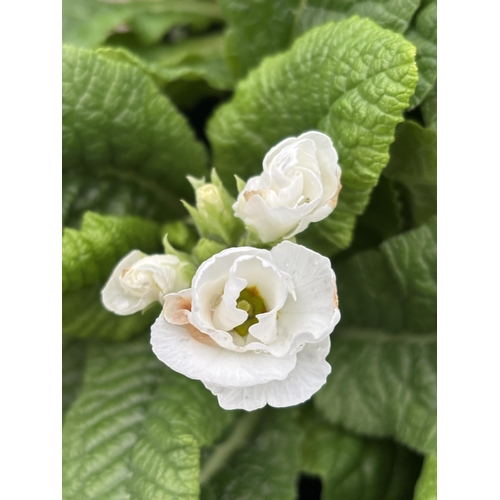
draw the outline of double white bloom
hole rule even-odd
[[[179,258],[173,255],[153,255],[149,256],[138,250],[134,250],[125,256],[115,268],[111,276],[102,291],[102,297],[103,303],[107,309],[119,315],[128,315],[144,309],[156,301],[163,302],[163,297],[170,292],[186,288],[189,284],[182,271],[183,265]]]
[[[329,335],[341,317],[337,306],[335,278],[328,259],[302,246],[289,242],[283,242],[269,251],[249,247],[231,248],[223,251],[203,263],[193,277],[192,288],[165,296],[163,313],[152,327],[151,343],[158,358],[174,370],[194,379],[201,380],[217,397],[222,408],[254,410],[267,404],[278,407],[294,405],[309,399],[324,383],[331,369],[325,358],[330,348]]]
[[[335,208],[341,187],[340,180],[341,170],[338,164],[338,156],[329,137],[317,131],[311,131],[294,138],[287,138],[270,150],[264,158],[262,174],[249,179],[245,186],[241,186],[240,193],[233,207],[237,216],[243,220],[247,226],[255,231],[262,242],[266,243],[275,241],[281,238],[289,238],[305,230],[311,222],[317,222],[328,216]]]

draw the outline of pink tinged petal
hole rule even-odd
[[[191,301],[192,303],[191,289],[187,289],[177,293],[168,294],[164,297],[163,314],[167,321],[172,324],[179,325],[187,324],[189,322],[188,318],[191,310]]]
[[[120,276],[137,262],[147,256],[138,250],[134,250],[125,256],[116,266],[101,293],[104,306],[109,310],[118,315],[127,315],[132,314],[143,309],[148,305],[158,300],[158,290],[151,288],[145,293],[141,295],[134,294],[124,289],[120,281]]]
[[[286,407],[299,404],[309,399],[325,384],[327,377],[331,371],[331,367],[325,359],[330,349],[330,337],[326,338],[317,344],[306,344],[302,350],[298,353],[296,366],[284,380],[276,380],[248,387],[227,387],[211,384],[204,384],[215,395],[217,395],[220,406],[226,410],[239,409],[250,411],[261,408],[267,404],[274,407]]]
[[[267,383],[272,380],[284,380],[295,366],[297,358],[295,355],[279,359],[264,353],[247,352],[237,353],[213,344],[209,337],[203,342],[198,341],[204,337],[201,332],[194,331],[192,325],[173,325],[167,322],[161,314],[151,329],[151,342],[154,352],[159,359],[173,370],[193,379],[200,380],[206,384],[237,387]]]

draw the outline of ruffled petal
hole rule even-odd
[[[222,348],[208,336],[198,331],[191,325],[173,325],[167,322],[161,314],[152,327],[151,332],[151,342],[154,352],[159,359],[173,370],[193,379],[200,380],[206,384],[240,387],[265,383],[274,380],[284,380],[295,366],[297,357],[293,355],[278,359],[266,353],[246,352],[236,352]]]
[[[274,407],[286,407],[296,405],[307,400],[325,384],[327,377],[331,371],[331,367],[325,359],[330,349],[330,338],[328,337],[316,344],[306,344],[302,350],[297,354],[297,363],[286,379],[273,381],[249,387],[227,387],[211,384],[204,384],[213,394],[217,395],[220,406],[226,410],[241,409],[249,411],[255,410],[268,404]]]

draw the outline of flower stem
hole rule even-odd
[[[226,440],[215,446],[214,450],[212,454],[205,463],[200,472],[199,481],[201,485],[207,483],[226,463],[230,457],[239,449],[245,445],[250,435],[260,420],[262,415],[261,411],[250,412],[239,419],[231,433]]]

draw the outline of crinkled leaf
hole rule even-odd
[[[433,86],[423,101],[420,107],[426,128],[437,129],[437,79]]]
[[[62,362],[62,408],[63,416],[79,394],[82,384],[86,353],[86,343],[83,341],[63,337]]]
[[[192,0],[157,0],[153,2],[138,1],[94,0],[63,0],[62,7],[63,31],[62,35],[63,43],[92,48],[102,44],[112,33],[133,29],[143,42],[150,43],[155,42],[174,25],[193,25],[197,27],[204,25],[212,18],[220,19],[220,12],[216,5],[208,2]]]
[[[100,178],[90,173],[75,174],[66,172],[62,177],[63,215],[63,226],[79,229],[82,221],[82,217],[85,212],[90,211],[119,216],[130,215],[135,215],[163,222],[172,216],[172,208],[163,197],[141,185],[110,177]]]
[[[203,467],[201,477],[203,482],[202,499],[233,500],[294,500],[296,496],[295,480],[300,468],[300,444],[302,437],[302,432],[294,417],[294,411],[290,409],[275,410],[267,409],[262,412],[260,423],[247,438],[238,451],[229,457],[216,475],[210,478],[209,482],[204,481]],[[251,413],[249,417],[245,417],[247,422],[255,417]],[[205,461],[204,468],[208,466],[211,456]],[[212,455],[218,451],[216,447]],[[218,446],[225,446],[224,442]],[[239,431],[244,432],[244,428]]]
[[[119,316],[105,309],[101,301],[101,290],[104,284],[87,286],[75,291],[63,294],[62,319],[62,330],[64,335],[81,338],[88,338],[92,337],[118,341],[123,341],[148,328],[153,324],[161,309],[159,304],[141,312],[126,316]]]
[[[215,167],[227,185],[235,183],[232,179],[235,174],[245,179],[262,171],[262,159],[269,149],[286,137],[298,135],[306,130],[319,129],[329,134],[338,151],[342,170],[342,189],[336,210],[324,222],[310,226],[317,228],[313,238],[307,239],[307,245],[315,247],[318,240],[328,241],[332,252],[348,246],[351,240],[356,216],[362,213],[368,201],[371,189],[376,185],[381,171],[387,163],[389,146],[393,140],[395,127],[402,119],[402,112],[407,106],[417,78],[414,60],[414,47],[397,34],[382,29],[367,19],[352,18],[338,23],[331,23],[312,30],[299,39],[288,52],[266,59],[263,64],[239,84],[231,102],[219,108],[209,124],[208,133],[213,149]]]
[[[427,94],[428,94],[436,80],[437,74],[437,2],[434,0],[421,7],[415,17],[410,28],[406,33],[406,37],[417,47],[416,61],[418,69],[419,78],[415,92],[410,101],[411,107],[418,106]]]
[[[325,386],[315,396],[316,407],[333,423],[340,424],[350,430],[372,436],[391,437],[415,450],[425,453],[436,452],[436,334],[387,333],[383,331],[356,327],[339,327],[332,337],[332,345],[328,360],[333,368]]]
[[[302,470],[307,473],[322,478],[322,500],[343,499],[341,500],[412,500],[413,490],[421,465],[420,457],[388,440],[368,439],[346,431],[340,427],[331,425],[316,418],[307,422],[308,431],[302,445]]]
[[[159,227],[156,223],[136,217],[103,216],[89,211],[83,218],[82,227],[80,231],[69,228],[65,229],[63,235],[63,282],[62,287],[63,293],[77,290],[85,286],[105,281],[119,260],[132,249],[139,249],[146,253],[153,253],[159,249],[161,244]]]
[[[390,161],[384,172],[385,176],[403,185],[408,196],[413,226],[419,226],[426,222],[437,213],[437,135],[435,130],[423,128],[411,121],[406,121],[398,126],[396,130],[396,138],[390,149]]]
[[[418,229],[394,237],[385,241],[378,250],[371,250],[360,253],[349,259],[334,266],[337,278],[338,292],[342,317],[342,325],[353,325],[363,327],[379,328],[396,333],[401,331],[424,332],[435,332],[437,327],[437,226],[436,219]]]
[[[219,0],[229,26],[226,45],[228,63],[236,77],[243,77],[250,68],[257,67],[263,57],[287,49],[296,37],[313,27],[332,21],[339,21],[356,14],[362,17],[369,17],[381,26],[401,33],[406,30],[415,11],[419,5],[418,0],[381,0],[375,1],[353,0],[283,0],[264,2],[260,0]]]
[[[233,414],[220,409],[215,398],[200,383],[186,378],[167,369],[153,354],[147,337],[132,342],[118,344],[99,342],[89,348],[87,368],[80,396],[68,412],[63,430],[63,493],[66,500],[126,498],[149,500],[154,498],[171,499],[198,499],[199,446],[211,444],[230,421]]]
[[[417,484],[415,491],[415,500],[437,500],[437,456],[431,455],[425,459],[422,474]]]
[[[63,169],[67,172],[82,172],[117,178],[144,186],[155,192],[175,209],[179,207],[178,195],[190,197],[193,193],[185,177],[189,173],[200,176],[206,172],[207,154],[201,143],[195,140],[193,131],[167,98],[161,94],[151,78],[140,68],[124,58],[120,52],[110,49],[94,52],[66,46],[63,52]]]

